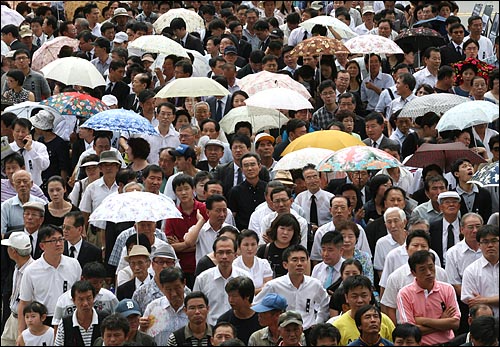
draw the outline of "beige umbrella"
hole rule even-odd
[[[186,28],[187,32],[199,31],[205,28],[204,22],[202,17],[197,14],[196,12],[185,9],[180,8],[178,9],[172,9],[160,16],[153,24],[156,33],[160,34],[165,27],[169,27],[171,22],[175,18],[182,18],[186,23]]]
[[[223,96],[228,95],[231,93],[217,82],[207,77],[192,77],[186,78],[177,79],[168,84],[157,93],[156,97],[160,98],[183,97],[215,96]]]
[[[139,50],[143,53],[153,53],[164,54],[168,55],[172,54],[180,57],[189,58],[185,48],[175,41],[166,37],[162,35],[145,35],[140,37],[129,43],[128,48],[131,49],[135,49]]]
[[[74,57],[66,57],[55,60],[41,69],[41,71],[44,75],[45,78],[55,80],[67,85],[75,85],[93,88],[100,86],[106,85],[104,78],[94,65],[85,59]]]

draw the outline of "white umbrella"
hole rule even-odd
[[[273,171],[278,170],[286,170],[301,169],[309,164],[318,165],[320,161],[326,158],[335,153],[335,151],[327,149],[321,148],[310,147],[308,148],[304,148],[287,154],[280,159],[277,163],[273,169]]]
[[[436,129],[440,132],[448,130],[462,130],[475,125],[490,123],[499,118],[499,112],[498,105],[489,101],[477,100],[476,101],[468,102],[455,106],[444,113],[437,124]]]
[[[447,111],[453,107],[471,101],[469,98],[463,97],[458,95],[446,93],[435,93],[415,98],[406,104],[402,109],[398,117],[405,118],[410,118],[415,119],[431,111],[439,115]]]
[[[156,97],[160,98],[183,97],[215,96],[223,96],[228,95],[231,93],[217,82],[207,77],[192,77],[186,78],[177,79],[168,84],[157,93]]]
[[[140,50],[141,54],[148,53],[160,53],[168,55],[172,54],[177,56],[182,57],[188,58],[189,57],[184,47],[175,41],[166,37],[162,35],[145,35],[140,37],[129,43],[128,48],[132,50]]]
[[[307,99],[297,92],[286,88],[273,88],[264,90],[257,93],[245,100],[245,104],[248,106],[252,106],[276,109],[293,110],[313,109],[313,107]]]
[[[127,222],[131,222],[150,221],[154,222],[170,218],[183,218],[172,199],[162,194],[156,194],[145,192],[134,191],[120,194],[113,194],[106,197],[98,207],[91,214],[88,222],[109,221],[114,223]]]
[[[204,56],[197,51],[188,49],[186,49],[187,52],[192,54],[194,58],[194,60],[192,64],[193,66],[193,73],[192,77],[206,77],[207,75],[211,70],[211,69]]]
[[[355,37],[345,42],[344,45],[348,48],[351,53],[356,54],[356,53],[363,54],[369,54],[373,53],[378,54],[404,54],[403,50],[393,41],[385,37],[378,35],[374,35],[368,34]]]
[[[180,8],[178,9],[172,9],[165,13],[160,16],[153,24],[153,26],[157,34],[161,34],[162,30],[166,27],[169,27],[172,19],[177,18],[182,18],[186,23],[186,28],[187,32],[200,31],[205,28],[205,25],[202,17],[197,14],[196,12],[185,9]]]
[[[1,28],[2,28],[7,25],[12,24],[18,27],[25,19],[21,14],[16,11],[11,9],[5,5],[1,5]]]
[[[322,15],[324,16],[318,16],[307,20],[298,25],[304,28],[310,33],[315,25],[320,25],[324,26],[328,28],[330,27],[334,30],[344,39],[350,39],[359,36],[354,32],[343,22],[331,16]],[[334,36],[328,29],[328,37],[334,38]]]
[[[66,57],[55,60],[44,67],[41,70],[45,78],[55,80],[67,85],[75,85],[93,88],[100,86],[106,85],[106,82],[101,74],[94,65],[85,59],[74,57]]]
[[[281,87],[293,90],[299,93],[306,98],[309,99],[311,96],[308,90],[303,84],[284,74],[280,74],[266,71],[262,71],[257,73],[248,75],[242,78],[239,83],[240,89],[246,92],[249,96],[253,95],[262,90],[273,88]]]
[[[233,133],[237,122],[243,121],[247,121],[252,124],[252,128],[255,133],[268,129],[280,128],[280,127],[288,122],[288,119],[285,115],[278,111],[273,109],[250,106],[241,106],[230,110],[222,119],[220,122],[220,127],[226,134]]]

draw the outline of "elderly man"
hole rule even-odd
[[[135,290],[141,286],[146,284],[152,280],[153,276],[147,272],[150,265],[150,254],[146,248],[146,247],[139,245],[135,245],[127,256],[125,256],[125,260],[128,261],[133,272],[134,278],[127,282],[117,287],[116,294],[118,300],[121,300],[125,298],[131,299],[133,295]]]
[[[258,313],[259,323],[263,328],[253,333],[250,337],[248,343],[249,346],[273,346],[277,345],[280,336],[279,331],[279,316],[286,310],[287,302],[283,296],[275,293],[268,293],[262,300],[260,304],[252,306],[252,310]]]

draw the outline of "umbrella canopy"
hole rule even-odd
[[[273,109],[249,106],[241,106],[230,110],[222,119],[220,122],[221,129],[227,134],[233,133],[237,122],[243,121],[247,121],[252,124],[252,128],[255,133],[268,129],[279,128],[288,122],[288,119],[285,115],[278,111]]]
[[[313,109],[313,107],[307,99],[295,91],[285,88],[274,88],[270,89],[264,90],[257,93],[245,100],[245,104],[248,106],[252,106],[276,109],[293,110]]]
[[[401,47],[407,46],[416,49],[418,54],[418,58],[420,59],[420,52],[424,51],[429,47],[440,47],[446,44],[444,37],[438,32],[432,29],[424,27],[419,27],[417,28],[405,29],[393,40]]]
[[[202,31],[205,27],[205,25],[202,17],[195,12],[185,9],[180,8],[176,9],[171,9],[167,12],[161,15],[153,24],[154,29],[157,34],[161,34],[163,29],[170,26],[172,19],[177,18],[182,18],[186,23],[186,28],[187,32]]]
[[[74,57],[66,57],[55,60],[41,69],[41,71],[44,75],[45,78],[55,80],[67,85],[75,85],[93,88],[106,85],[104,78],[94,65],[85,59]]]
[[[308,39],[302,41],[294,47],[290,54],[296,56],[309,56],[334,55],[340,53],[351,53],[342,42],[338,40],[333,38],[329,38],[322,36],[315,36]]]
[[[296,81],[287,75],[274,73],[266,71],[262,71],[255,74],[250,74],[242,78],[239,83],[240,89],[248,93],[249,96],[253,95],[260,91],[273,88],[281,87],[293,90],[299,93],[307,99],[311,98],[311,95],[302,83]]]
[[[405,117],[415,119],[423,115],[428,112],[434,112],[439,115],[458,105],[471,101],[469,98],[447,93],[434,94],[426,95],[413,99],[403,107],[399,116],[400,117]]]
[[[367,35],[358,36],[349,40],[345,44],[346,48],[352,53],[361,54],[372,54],[370,53],[381,54],[383,53],[388,54],[404,54],[403,50],[393,41],[387,38],[383,37],[379,35],[371,35],[369,34]]]
[[[443,37],[448,34],[447,32],[446,25],[445,20],[447,19],[441,16],[436,16],[436,17],[429,19],[419,21],[413,24],[414,29],[415,28],[420,27],[423,25],[429,25],[433,28],[432,29],[443,35]]]
[[[96,114],[103,111],[108,110],[108,106],[99,99],[93,97],[87,94],[76,92],[66,92],[53,95],[47,99],[40,102],[41,105],[46,105],[56,110],[63,115],[69,115],[87,119]]]
[[[156,194],[145,192],[134,191],[120,194],[113,194],[106,197],[98,207],[91,214],[89,218],[89,222],[108,221],[115,223],[126,222],[136,222],[147,221],[154,222],[170,218],[183,218],[180,212],[176,207],[174,202],[168,197],[162,194]]]
[[[286,170],[301,169],[307,165],[310,164],[317,166],[321,160],[335,153],[335,151],[327,149],[321,148],[308,147],[287,154],[280,159],[274,167],[272,171],[281,170]]]
[[[111,109],[98,113],[86,121],[81,127],[84,127],[96,130],[118,131],[123,132],[128,132],[131,134],[141,134],[158,135],[158,134],[148,119],[132,111],[121,109]]]
[[[2,28],[7,25],[12,24],[18,27],[25,19],[21,14],[16,11],[11,9],[5,5],[1,5],[1,28]]]
[[[488,187],[490,186],[498,188],[499,184],[499,161],[491,163],[484,166],[473,175],[471,179],[468,183],[476,183],[483,187]]]
[[[216,96],[223,96],[228,95],[231,93],[217,82],[210,78],[206,77],[192,77],[188,78],[177,79],[168,84],[157,93],[156,97],[162,98],[179,97],[183,97]]]
[[[324,26],[328,28],[331,27],[336,32],[344,39],[349,39],[359,36],[349,28],[345,23],[334,17],[330,16],[322,15],[324,16],[317,16],[309,19],[298,25],[304,28],[310,33],[315,25],[320,25]],[[333,38],[333,34],[328,30],[328,36]]]
[[[70,38],[66,36],[60,36],[44,43],[34,52],[31,65],[32,69],[38,71],[48,64],[58,59],[58,55],[60,51],[63,46],[68,46],[72,48],[74,52],[78,49],[79,41],[75,39]]]
[[[55,123],[57,123],[57,120],[62,118],[60,113],[54,109],[46,105],[36,102],[28,101],[24,101],[26,102],[19,103],[5,108],[4,112],[11,112],[15,114],[19,118],[25,118],[29,119],[33,110],[37,108],[45,110],[53,114],[55,118]]]
[[[314,132],[301,136],[293,141],[286,147],[282,153],[282,156],[300,149],[312,147],[328,149],[335,151],[352,146],[365,146],[365,144],[361,141],[349,134],[338,130],[323,130]]]
[[[477,164],[486,162],[486,160],[477,154],[473,152],[461,142],[453,142],[455,143],[437,144],[431,144],[425,143],[421,145],[413,155],[406,163],[407,166],[424,168],[430,164],[435,164],[440,166],[444,172],[449,172],[451,168],[452,163],[458,159],[465,158],[469,160],[473,164]]]
[[[167,55],[172,54],[180,57],[189,58],[185,48],[177,42],[162,35],[145,35],[140,37],[129,43],[128,48],[131,49],[136,49],[141,51],[141,53],[152,53],[165,54]]]
[[[350,171],[373,170],[378,170],[387,168],[399,167],[403,165],[394,157],[382,150],[368,146],[352,146],[340,150],[328,157],[322,160],[317,166],[318,171],[325,171],[329,172],[334,171]]]
[[[192,77],[206,77],[207,75],[211,70],[211,69],[207,61],[204,56],[197,51],[188,49],[186,49],[187,52],[192,54],[194,58],[193,64],[193,72]]]
[[[488,101],[476,100],[456,106],[450,109],[443,114],[436,127],[436,129],[440,132],[448,130],[462,130],[475,125],[490,123],[499,118],[499,112],[498,105]]]

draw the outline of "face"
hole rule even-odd
[[[278,64],[276,60],[270,60],[272,61],[268,61],[264,64],[263,65],[263,69],[264,71],[273,72],[277,72],[278,68]]]
[[[251,12],[247,14],[246,15],[246,23],[251,27],[253,27],[258,18],[256,13]]]
[[[215,253],[215,257],[218,262],[220,268],[225,269],[231,269],[232,263],[236,256],[234,249],[234,244],[232,240],[217,241],[217,245]],[[209,212],[210,215],[210,209]]]
[[[350,276],[361,275],[361,273],[357,266],[353,264],[349,264],[344,267],[344,270],[341,275],[342,275],[342,279],[344,280]]]
[[[483,24],[481,19],[476,19],[475,21],[474,19],[468,27],[470,32],[475,36],[480,35],[482,31]]]
[[[73,299],[73,301],[78,310],[80,311],[87,312],[85,313],[91,312],[94,304],[94,296],[92,292],[93,291],[89,291],[83,292],[75,291],[75,295]]]
[[[399,130],[404,134],[408,134],[409,131],[411,126],[411,119],[409,118],[402,118],[398,117],[396,121],[396,125]]]
[[[395,189],[393,190],[392,190],[388,193],[387,198],[384,202],[386,208],[393,207],[399,207],[400,209],[404,209],[406,204],[405,198],[401,192],[401,191]]]
[[[476,241],[476,235],[478,230],[482,225],[482,223],[480,219],[476,216],[473,215],[461,221],[461,232],[464,236],[465,241],[469,244],[471,243],[475,243]]]
[[[441,57],[440,52],[433,52],[435,51],[431,52],[430,57],[426,60],[427,62],[427,67],[429,67],[436,70],[439,69],[441,62]]]
[[[414,275],[418,285],[423,288],[428,289],[432,288],[434,284],[435,276],[435,266],[434,262],[431,257],[428,257],[426,261],[422,264],[416,264],[415,271],[411,271],[413,275]]]
[[[180,128],[186,125],[188,125],[190,124],[189,119],[187,116],[183,115],[177,118],[175,125],[176,130],[179,131]]]
[[[62,233],[56,232],[51,236],[47,237],[47,238],[40,242],[40,248],[49,255],[52,256],[58,256],[63,254],[64,246],[64,239]]]
[[[8,178],[13,185],[13,174],[18,171],[22,169],[21,168],[17,162],[10,162],[5,164],[5,173]]]
[[[162,292],[167,298],[172,305],[177,308],[182,306],[184,298],[184,293],[185,283],[178,279],[173,282],[169,282],[161,284],[161,288]]]
[[[413,255],[416,252],[420,250],[429,250],[429,245],[426,239],[422,237],[415,237],[414,236],[407,247],[407,251],[408,255],[409,256]]]
[[[471,83],[471,82],[473,78],[476,74],[475,73],[472,69],[466,69],[462,74],[462,78],[465,83]]]
[[[457,177],[461,182],[465,182],[469,181],[474,173],[474,168],[472,164],[466,161],[459,166],[458,171],[453,173],[455,177]]]
[[[358,189],[362,189],[366,184],[368,181],[370,177],[368,173],[368,171],[362,170],[364,171],[360,171],[348,172],[348,176],[349,178],[352,182]]]
[[[258,244],[254,237],[245,237],[241,242],[240,247],[240,251],[242,256],[245,257],[252,257],[256,255]]]
[[[170,124],[174,121],[175,117],[175,113],[174,112],[171,108],[164,106],[162,106],[159,111],[159,112],[156,113],[156,117],[161,125],[166,126],[170,126]]]
[[[404,232],[404,229],[406,220],[402,219],[398,212],[395,211],[387,215],[387,217],[385,221],[385,224],[387,229],[390,234],[395,234],[399,233]]]
[[[219,326],[214,332],[214,334],[212,338],[212,345],[217,346],[218,346],[225,341],[231,339],[232,339],[236,336],[234,336],[232,328],[227,326]],[[227,297],[231,298],[231,293],[229,293]]]
[[[321,99],[322,99],[325,105],[331,105],[335,104],[336,98],[336,94],[335,90],[331,87],[327,87],[329,88],[325,88],[320,94]]]
[[[286,262],[283,262],[283,267],[288,270],[289,276],[293,276],[304,275],[306,267],[309,260],[307,254],[302,251],[291,252],[291,253]]]
[[[411,336],[409,337],[404,338],[400,337],[396,337],[394,341],[394,345],[397,346],[418,346],[419,344],[414,337]]]
[[[271,141],[267,140],[261,140],[256,151],[261,157],[262,158],[267,158],[272,156],[274,149],[273,144]]]
[[[175,158],[170,155],[167,150],[165,150],[160,153],[158,165],[163,169],[165,173],[169,173],[174,171],[173,170],[175,165]]]
[[[462,43],[464,38],[464,29],[460,28],[456,28],[451,32],[451,36],[452,40],[456,43]]]
[[[113,330],[105,329],[103,337],[105,347],[106,346],[122,346],[126,339],[126,335],[124,331],[122,330]]]
[[[192,201],[193,197],[193,189],[188,183],[184,183],[180,185],[179,185],[175,188],[175,192],[176,196],[180,201],[182,203],[186,203]]]
[[[302,326],[294,323],[291,323],[284,327],[279,327],[279,331],[280,335],[283,339],[283,342],[282,340],[284,346],[294,346],[299,344],[303,330]]]
[[[384,128],[384,124],[378,124],[376,120],[370,120],[365,123],[365,128],[367,135],[370,139],[374,141],[378,140],[381,136],[383,132]]]
[[[482,236],[479,242],[481,251],[484,256],[488,261],[493,262],[498,261],[499,251],[499,239],[498,235],[487,235],[483,237]]]
[[[24,127],[17,124],[14,126],[13,133],[14,140],[19,147],[24,148],[24,144],[23,142],[24,138],[30,134],[28,129]]]
[[[73,217],[65,217],[64,220],[62,228],[63,228],[63,235],[65,239],[73,243],[72,241],[76,241],[80,239],[82,230],[82,227],[75,227],[75,218]]]
[[[370,303],[371,297],[371,289],[364,287],[360,286],[349,290],[349,292],[345,295],[346,301],[351,309],[357,311],[361,307]]]
[[[325,263],[326,264],[332,266],[338,263],[338,262],[342,256],[342,248],[331,243],[329,244],[325,244],[321,245],[321,251],[322,259]]]
[[[358,199],[356,191],[352,190],[347,190],[342,193],[342,196],[347,198],[350,202],[350,206],[354,207],[358,205],[357,204]]]
[[[303,59],[303,65],[308,65],[315,69],[317,65],[317,59],[312,56],[304,56]]]
[[[358,75],[359,73],[359,69],[357,65],[353,63],[351,64],[349,64],[346,69],[349,73],[350,77],[354,77]]]
[[[350,253],[354,250],[356,242],[357,242],[356,236],[354,231],[350,229],[341,229],[343,230],[339,230],[344,239],[343,248],[346,251]]]
[[[204,124],[202,130],[202,135],[206,135],[207,136],[211,139],[217,139],[219,133],[216,129],[216,127],[215,123],[211,122],[208,122]],[[223,149],[218,146],[215,147],[218,147],[219,149]]]
[[[429,190],[425,192],[428,198],[433,202],[437,203],[437,200],[440,193],[447,191],[447,189],[444,182],[440,181],[438,182],[432,182],[429,186]]]
[[[234,28],[232,32],[232,34],[233,34],[239,39],[241,39],[243,35],[243,27],[240,25],[239,25],[235,27]]]
[[[24,225],[27,231],[32,232],[33,232],[39,229],[42,224],[44,220],[44,215],[41,211],[29,208],[28,208],[24,210],[23,215]]]
[[[374,309],[372,309],[365,312],[365,313],[361,315],[361,325],[357,328],[365,334],[376,334],[380,331],[381,321],[381,317],[378,312]]]
[[[260,170],[261,166],[258,161],[255,157],[245,157],[241,162],[242,170],[247,180],[250,179],[254,179],[258,177]]]
[[[246,100],[245,96],[241,95],[236,95],[233,99],[233,108],[236,108],[241,106],[245,106],[245,100]]]
[[[320,189],[320,177],[319,173],[315,170],[305,170],[303,173],[304,180],[307,188],[310,191],[315,193],[316,192]]]
[[[495,142],[491,148],[491,151],[493,155],[493,161],[498,161],[499,159],[499,143],[497,142],[496,144]]]
[[[471,94],[477,98],[478,97],[482,98],[486,92],[487,90],[487,88],[485,80],[482,78],[475,78],[472,83]]]
[[[235,162],[239,162],[242,156],[247,153],[249,152],[249,150],[244,143],[239,142],[235,141],[236,142],[233,142],[231,149],[232,155]]]
[[[188,128],[181,130],[179,134],[179,137],[181,144],[185,144],[189,146],[194,145],[195,139],[195,137],[192,129],[191,128]]]
[[[17,173],[11,177],[13,177],[13,184],[15,189],[18,194],[23,195],[28,194],[33,184],[33,182],[28,172],[24,171],[19,172],[15,172]]]
[[[422,87],[418,89],[416,95],[418,96],[429,95],[429,93]]]
[[[24,313],[24,317],[26,324],[28,328],[33,327],[37,327],[41,325],[42,324],[46,317],[46,315],[44,315],[40,316],[40,314],[36,312],[29,312],[25,314]]]
[[[383,22],[378,25],[378,31],[379,35],[388,38],[390,38],[391,32],[391,28],[389,23],[387,22]]]
[[[147,272],[150,265],[150,260],[148,257],[144,256],[131,256],[133,257],[129,257],[129,264],[132,271],[135,277],[141,278],[145,278],[147,276]]]
[[[297,57],[291,55],[290,52],[288,52],[283,55],[284,62],[288,67],[296,68],[295,67],[297,64]]]
[[[332,213],[333,221],[336,223],[347,220],[350,218],[351,212],[351,208],[348,207],[348,204],[345,198],[339,197],[337,197],[332,200],[330,209],[331,215]]]
[[[273,194],[272,197],[272,202],[274,210],[279,214],[282,213],[287,213],[291,210],[290,209],[292,202],[292,200],[285,191],[281,191],[281,192]],[[293,229],[292,231],[292,237],[293,235]]]
[[[343,72],[339,72],[335,81],[336,83],[337,89],[341,91],[345,91],[349,85],[350,77],[351,76],[347,73]]]

